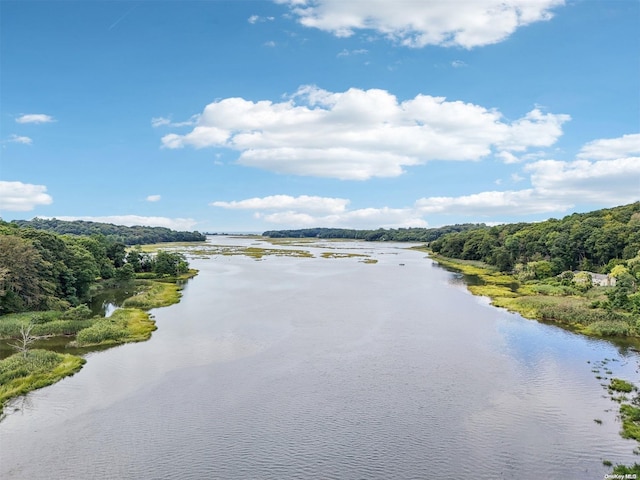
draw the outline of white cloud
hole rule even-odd
[[[336,55],[338,56],[336,57],[345,57],[355,55],[363,55],[368,53],[368,49],[358,49],[350,50],[344,49]]]
[[[56,121],[52,116],[44,114],[24,114],[16,118],[16,122],[21,124],[28,123],[33,123],[37,124],[44,123],[50,123]]]
[[[139,226],[164,227],[181,231],[192,231],[198,222],[191,218],[150,217],[133,215],[113,215],[109,216],[65,216],[47,217],[67,221],[72,221],[79,220],[113,224],[127,226]]]
[[[163,126],[177,127],[188,126],[192,126],[196,124],[198,119],[198,115],[194,115],[190,117],[190,119],[185,121],[179,122],[172,122],[169,117],[153,117],[151,120],[151,125],[155,128]]]
[[[325,213],[340,213],[345,211],[350,200],[339,198],[331,198],[305,195],[294,197],[287,195],[274,195],[260,198],[257,197],[244,200],[227,202],[223,201],[215,201],[209,205],[229,209],[268,210],[290,210],[292,209],[310,212]]]
[[[46,193],[47,189],[44,185],[27,184],[16,181],[0,181],[0,211],[28,211],[32,210],[39,205],[50,205],[53,201],[52,197]]]
[[[276,42],[274,41],[268,41],[264,43],[264,46],[274,48],[272,47],[276,47]]]
[[[219,208],[252,210],[254,218],[281,228],[335,227],[369,229],[373,228],[424,227],[428,225],[426,220],[442,215],[468,216],[470,221],[483,221],[493,223],[501,218],[566,212],[576,205],[600,205],[602,209],[640,200],[640,157],[623,157],[609,160],[577,160],[570,162],[551,160],[538,160],[523,167],[523,175],[514,172],[510,177],[511,183],[518,183],[528,180],[531,185],[521,190],[488,191],[459,196],[437,196],[418,199],[412,206],[401,208],[365,208],[349,210],[349,199],[323,197],[278,195],[251,198],[238,201],[217,201],[209,204]],[[496,185],[502,185],[502,180],[496,180]],[[597,144],[598,140],[587,145]]]
[[[449,1],[382,0],[356,1],[333,0],[274,0],[278,3],[287,5],[302,25],[330,32],[339,37],[349,37],[357,30],[372,30],[403,46],[414,47],[423,47],[427,45],[454,46],[469,48],[497,43],[504,40],[521,27],[537,22],[552,19],[552,9],[564,5],[564,0],[476,0],[463,2]]]
[[[251,24],[255,24],[259,22],[263,22],[272,21],[276,18],[271,16],[263,17],[256,15],[252,15],[246,20]]]
[[[455,60],[451,62],[451,66],[455,68],[460,68],[465,67],[468,65],[463,61],[459,60]]]
[[[284,102],[259,101],[255,102],[241,98],[227,98],[210,103],[198,117],[196,128],[184,135],[172,133],[162,137],[162,146],[169,148],[196,147],[226,147],[240,152],[238,163],[280,173],[357,180],[401,175],[407,166],[419,165],[431,160],[479,160],[495,152],[525,151],[529,146],[539,147],[552,145],[562,133],[561,124],[569,119],[568,115],[556,115],[535,109],[513,122],[505,122],[497,110],[459,101],[448,101],[443,97],[423,95],[401,102],[388,91],[377,89],[364,90],[352,88],[344,92],[334,93],[311,86],[304,86]]]
[[[161,195],[150,195],[145,199],[149,202],[157,202],[161,200]]]
[[[166,125],[170,125],[171,123],[170,119],[165,117],[153,117],[151,120],[151,126],[155,128]]]
[[[419,199],[414,206],[423,214],[460,214],[474,216],[511,215],[536,214],[566,211],[578,204],[599,205],[603,208],[635,202],[640,199],[640,156],[626,156],[618,158],[589,160],[583,159],[585,152],[597,158],[611,156],[613,151],[625,153],[636,151],[637,145],[628,139],[634,135],[627,135],[615,139],[597,140],[588,144],[583,148],[575,161],[539,160],[524,166],[523,171],[530,175],[531,188],[517,191],[492,191],[456,197],[432,197]],[[521,182],[525,178],[515,172],[510,178],[515,182]]]
[[[562,114],[546,114],[537,108],[528,113],[522,118],[511,123],[509,131],[505,139],[501,140],[498,145],[507,151],[523,152],[530,147],[547,147],[554,144],[557,139],[562,135],[562,124],[570,120],[570,116]]]
[[[221,201],[211,202],[211,206],[229,209],[235,209],[254,210],[253,218],[284,228],[300,228],[321,226],[328,227],[361,228],[375,228],[382,227],[387,228],[398,227],[427,226],[427,222],[412,208],[368,208],[352,210],[347,209],[350,202],[348,199],[311,196],[304,195],[296,197],[285,195],[274,195],[260,198],[253,198],[231,202]]]
[[[611,206],[634,202],[640,199],[640,157],[625,157],[609,160],[598,160],[594,161],[578,160],[571,162],[564,162],[552,160],[543,160],[527,165],[524,170],[531,173],[531,183],[540,194],[550,198],[560,197],[571,203],[588,202]]]
[[[545,199],[540,197],[535,190],[531,189],[517,191],[490,191],[456,197],[432,197],[419,199],[415,204],[417,209],[424,214],[443,214],[466,215],[477,217],[491,217],[496,215],[513,214],[524,215],[528,214],[552,212],[569,208],[568,204],[563,205],[557,203],[556,199]]]
[[[596,140],[589,143],[584,146],[579,153],[578,158],[583,159],[603,160],[616,158],[633,155],[640,155],[640,134],[630,134],[617,138]]]
[[[256,213],[255,217],[268,223],[288,228],[328,227],[361,229],[415,227],[427,227],[427,223],[416,210],[405,208],[384,208],[371,208],[359,209],[331,215],[314,215],[309,213],[293,211],[285,211],[266,214]]]
[[[18,143],[26,145],[31,145],[33,140],[29,137],[25,136],[21,136],[14,134],[13,134],[9,137],[8,141],[14,143]]]

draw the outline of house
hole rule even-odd
[[[584,283],[585,279],[581,281],[580,277],[585,277],[581,275],[576,278],[577,275],[581,273],[590,275],[593,286],[616,286],[616,278],[609,275],[583,271],[574,271],[574,281],[577,283]]]

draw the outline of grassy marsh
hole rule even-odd
[[[155,323],[151,318],[149,314],[136,308],[123,308],[115,311],[110,317],[97,320],[93,325],[79,332],[73,346],[82,347],[104,345],[111,345],[134,342],[144,341],[150,338],[153,331],[157,329]]]
[[[606,298],[606,287],[595,287],[586,293],[579,295],[564,286],[536,281],[519,282],[515,277],[499,272],[493,267],[486,265],[481,262],[452,259],[433,254],[429,256],[440,265],[450,270],[462,273],[466,277],[469,291],[475,295],[490,297],[492,305],[519,313],[524,317],[558,325],[575,332],[594,337],[625,338],[640,345],[636,332],[636,327],[630,314],[624,312],[594,308],[593,304]]]
[[[53,384],[67,376],[72,375],[81,369],[86,360],[74,355],[57,353],[45,350],[34,350],[24,353],[17,353],[5,359],[0,360],[0,414],[6,402],[11,398],[26,394],[31,391]]]

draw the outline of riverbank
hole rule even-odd
[[[423,248],[418,249],[429,253],[429,257],[442,267],[462,274],[465,278],[468,290],[473,294],[490,298],[491,304],[519,314],[526,318],[554,324],[571,331],[598,338],[605,338],[630,347],[640,349],[640,335],[636,317],[626,312],[600,306],[606,304],[608,291],[611,287],[593,287],[583,292],[574,287],[565,285],[555,278],[522,282],[515,277],[499,271],[495,268],[477,261],[467,261],[440,256]]]
[[[114,346],[125,343],[147,341],[157,328],[153,319],[147,310],[168,306],[179,302],[184,282],[198,274],[196,270],[191,270],[179,276],[137,280],[138,286],[135,294],[124,301],[123,308],[118,309],[108,318],[86,318],[89,311],[87,306],[76,307],[65,312],[30,312],[0,317],[0,338],[17,338],[21,332],[26,333],[24,349],[0,361],[0,416],[7,401],[35,390],[52,384],[79,371],[86,361],[83,357],[69,353],[63,354],[41,349],[29,349],[28,344],[37,338],[60,335],[76,337],[68,346],[71,351],[75,348]]]

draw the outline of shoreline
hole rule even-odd
[[[86,362],[84,355],[74,354],[73,350],[77,348],[102,349],[128,343],[140,342],[149,340],[156,329],[155,321],[148,311],[154,308],[160,308],[179,303],[184,282],[196,276],[198,271],[191,268],[187,273],[174,277],[141,280],[147,288],[143,289],[125,300],[121,308],[117,309],[112,316],[99,319],[74,334],[75,340],[69,344],[70,353],[59,353],[44,349],[29,349],[0,360],[0,422],[6,414],[4,409],[10,401],[33,391],[53,384],[80,371]],[[68,335],[45,334],[41,337],[55,337]]]
[[[527,319],[557,326],[566,330],[593,338],[611,341],[617,345],[640,351],[640,334],[620,335],[608,335],[599,333],[593,329],[587,321],[602,315],[603,319],[611,313],[603,309],[591,307],[592,300],[597,295],[603,296],[606,287],[594,287],[594,293],[587,295],[547,295],[535,291],[535,287],[544,283],[537,281],[521,282],[513,276],[500,272],[496,269],[477,261],[470,261],[455,259],[438,255],[423,247],[415,249],[427,253],[429,259],[442,268],[463,275],[467,290],[474,295],[487,297],[492,305],[520,315]],[[552,318],[553,308],[558,311],[558,318]]]

